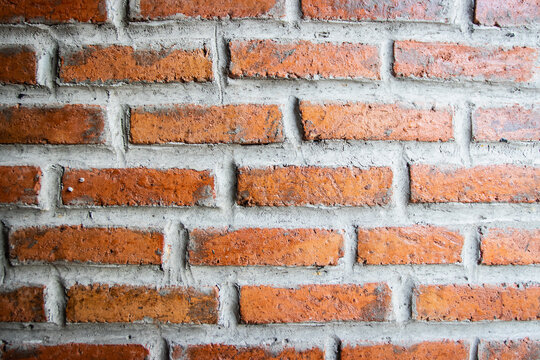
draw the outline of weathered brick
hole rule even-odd
[[[540,3],[536,0],[475,0],[475,23],[490,26],[502,26],[500,27],[510,26],[531,25],[540,23]]]
[[[509,321],[514,320],[540,320],[540,286],[514,285],[502,285],[485,285],[481,286],[459,285],[423,285],[415,289],[414,293],[416,308],[414,318],[419,320],[428,321],[466,321],[499,320]]]
[[[343,205],[350,206],[371,205],[383,205],[388,203],[391,195],[392,173],[391,169],[386,167],[375,167],[367,169],[341,167],[337,168],[302,167],[294,166],[274,167],[260,169],[242,168],[238,169],[237,201],[240,206],[289,206],[322,205],[330,206]]]
[[[366,229],[358,229],[358,262],[369,265],[392,264],[435,264],[460,262],[464,238],[459,234],[442,227],[422,226],[417,225],[409,227],[389,227]]]
[[[24,84],[33,85],[37,85],[37,57],[34,50],[25,46],[2,46],[0,49],[0,83]]]
[[[75,285],[68,289],[67,295],[66,318],[68,322],[77,323],[97,322],[102,323],[129,322],[141,321],[147,318],[164,323],[209,323],[213,324],[217,323],[217,312],[218,306],[217,289],[203,292],[190,288],[170,287],[158,289],[123,285],[112,286],[95,284],[89,286]]]
[[[135,49],[129,46],[112,45],[106,46],[91,45],[80,48],[65,48],[61,52],[59,76],[61,81],[71,83],[81,82],[86,83],[107,84],[119,82],[156,82],[165,83],[172,82],[209,81],[213,79],[212,70],[212,62],[207,48],[200,48],[192,50],[186,50],[173,48]]]
[[[476,141],[503,141],[507,140],[524,141],[540,141],[540,107],[535,105],[531,107],[524,107],[517,105],[509,107],[489,108],[479,108],[474,111],[473,116],[473,139]]]
[[[358,140],[391,140],[414,141],[447,141],[452,139],[452,113],[447,110],[425,109],[416,109],[396,104],[341,103],[331,103],[321,104],[303,101],[299,104],[302,119],[304,140],[325,140],[329,139]]]
[[[64,204],[69,205],[120,206],[124,205],[137,206],[180,206],[207,205],[214,202],[215,195],[214,188],[214,179],[209,171],[200,171],[184,169],[168,169],[164,170],[141,168],[131,168],[127,169],[92,169],[88,170],[68,169],[64,172],[63,181],[62,199]]]
[[[123,360],[127,359],[134,360],[146,360],[149,356],[149,351],[141,345],[133,344],[123,344],[115,345],[93,344],[69,343],[65,344],[46,346],[41,345],[29,344],[14,346],[8,346],[8,348],[2,355],[2,359],[7,360],[35,359],[42,360],[53,360],[69,358],[71,360],[94,360],[98,359],[105,360]]]
[[[462,341],[446,341],[428,342],[424,342],[406,346],[391,344],[359,345],[357,346],[347,345],[341,348],[341,360],[359,360],[363,359],[370,360],[378,359],[407,360],[449,359],[460,360],[469,360],[469,346]]]
[[[131,142],[137,144],[150,144],[175,142],[195,144],[214,143],[265,144],[283,141],[282,114],[277,105],[262,105],[246,104],[242,105],[208,106],[190,105],[162,108],[140,108],[132,109],[131,114],[130,134]]]
[[[3,289],[0,289],[0,322],[46,322],[46,318],[44,306],[44,289],[41,287],[22,287],[11,291]]]
[[[60,107],[30,107],[26,106],[0,107],[0,144],[99,144],[104,142],[104,115],[102,110],[99,106],[79,105],[67,105]]]
[[[0,166],[0,204],[15,204],[34,205],[38,203],[38,196],[40,189],[41,170],[37,167],[25,166]]]
[[[179,1],[173,0],[140,0],[140,15],[134,17],[141,19],[150,19],[154,20],[171,18],[198,17],[205,19],[220,18],[281,18],[284,14],[284,2],[280,0],[238,0],[226,1],[194,0]]]
[[[59,227],[31,227],[17,230],[9,234],[9,254],[11,259],[21,263],[32,262],[55,262],[59,261],[91,263],[120,264],[160,264],[163,247],[163,235],[159,233],[121,228],[87,228],[80,226],[61,226]]]
[[[502,81],[525,82],[532,80],[536,73],[536,63],[538,56],[538,49],[523,47],[504,48],[500,47],[478,47],[449,43],[426,43],[414,41],[397,41],[394,45],[394,72],[396,76],[401,77],[448,80],[452,79],[482,81]]]
[[[427,21],[448,22],[448,17],[449,3],[445,0],[428,0],[424,1],[412,0],[392,0],[383,2],[375,0],[358,1],[354,2],[347,0],[302,0],[302,10],[304,18],[324,20],[347,20],[354,21],[377,20],[392,20]]]
[[[25,22],[53,24],[71,22],[85,22],[99,23],[107,21],[106,0],[21,0],[17,1],[7,0],[0,0],[0,22],[7,23],[14,23]]]
[[[478,356],[478,360],[527,360],[540,359],[540,342],[525,338],[526,339],[510,341],[512,340],[500,341],[491,341],[481,340],[479,345]]]
[[[301,41],[282,43],[272,40],[253,40],[251,41],[234,41],[229,44],[231,57],[230,74],[233,78],[301,78],[305,79],[324,78],[357,78],[380,79],[379,71],[380,63],[377,46],[347,43],[314,43],[307,41]]]
[[[540,202],[540,189],[538,185],[540,181],[540,168],[511,165],[500,165],[478,166],[470,168],[465,168],[449,165],[444,166],[420,165],[412,165],[410,169],[410,175],[411,201],[415,203],[425,202],[430,203],[460,202],[467,203],[492,202],[527,203]]]
[[[198,345],[190,346],[186,349],[176,346],[173,351],[172,360],[178,360],[182,359],[189,360],[204,360],[227,359],[246,360],[250,359],[265,360],[276,360],[280,359],[297,360],[324,360],[324,352],[318,348],[314,348],[306,350],[297,350],[293,348],[288,348],[278,351],[272,351],[265,347],[240,347],[231,345],[217,344],[211,344],[209,345]]]
[[[540,229],[531,230],[511,228],[499,229],[494,228],[484,230],[481,239],[481,245],[482,263],[489,265],[521,265],[540,264]]]
[[[286,288],[277,288],[266,286],[243,286],[240,291],[240,311],[242,322],[249,324],[284,323],[341,321],[385,321],[391,311],[391,299],[390,290],[386,284],[378,284],[374,283],[362,285],[305,285],[294,289]]]
[[[190,233],[189,262],[194,265],[234,265],[238,266],[259,265],[292,266],[305,266],[314,265],[319,266],[336,265],[338,260],[342,255],[343,235],[339,232],[334,230],[312,229],[305,229],[249,228],[236,230],[218,229],[211,228],[209,229],[194,229]]]

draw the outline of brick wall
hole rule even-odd
[[[534,0],[497,1],[487,0],[370,1],[324,0],[85,0],[0,1],[0,352],[4,358],[149,359],[535,359],[540,358],[540,147],[539,56],[540,5]]]

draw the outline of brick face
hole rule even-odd
[[[43,360],[53,360],[63,358],[68,354],[70,360],[89,360],[96,359],[119,360],[129,359],[136,360],[143,360],[148,359],[149,351],[141,345],[132,344],[124,345],[115,345],[70,343],[70,344],[53,345],[49,346],[35,345],[11,346],[5,351],[2,354],[4,360],[29,359],[29,358]]]
[[[4,46],[0,48],[0,83],[37,85],[37,57],[35,51],[29,47],[23,46]]]
[[[240,314],[242,321],[247,324],[287,323],[337,321],[385,321],[389,315],[391,307],[390,300],[390,290],[386,284],[366,284],[364,285],[307,285],[292,289],[263,286],[243,286],[240,290]]]
[[[11,204],[34,205],[38,204],[38,197],[41,185],[40,181],[41,177],[41,171],[39,168],[28,166],[0,166],[0,204]]]
[[[106,0],[24,0],[20,1],[0,0],[0,22],[5,23],[34,22],[32,23],[49,23],[84,22],[101,23],[107,21]]]
[[[424,342],[415,344],[408,346],[403,346],[391,344],[361,345],[357,346],[347,345],[341,349],[341,360],[367,359],[388,359],[401,360],[424,359],[444,359],[469,360],[469,346],[462,341],[441,341],[439,342]]]
[[[172,287],[157,289],[146,287],[95,285],[85,286],[76,284],[67,290],[66,321],[73,323],[111,323],[143,321],[146,317],[162,323],[178,323],[215,324],[217,320],[217,289],[202,292],[189,288]]]
[[[447,141],[452,139],[452,114],[447,110],[419,110],[395,104],[343,103],[333,103],[319,104],[306,101],[301,101],[300,106],[304,136],[304,140],[340,140],[391,140],[414,141]]]
[[[482,263],[488,265],[528,265],[540,263],[540,229],[533,230],[509,228],[500,229],[496,228],[485,229],[481,237],[481,255]]]
[[[314,266],[336,265],[338,260],[342,255],[343,235],[337,231],[317,229],[274,229],[251,228],[233,230],[210,228],[212,229],[194,229],[190,234],[189,262],[193,265],[233,265],[237,266],[260,265],[291,266]]]
[[[262,169],[240,168],[238,172],[237,201],[240,206],[289,206],[322,205],[330,206],[343,205],[347,206],[374,205],[383,205],[388,203],[391,195],[392,171],[388,168],[372,168],[364,170],[357,168],[325,168],[289,166],[285,167],[270,167]]]
[[[508,360],[521,359],[525,360],[530,359],[536,359],[540,358],[540,342],[526,338],[521,340],[491,341],[481,340],[479,346],[479,353],[478,360]]]
[[[250,41],[234,41],[230,43],[230,75],[234,78],[289,78],[312,79],[316,77],[331,79],[329,78],[353,78],[380,79],[379,71],[380,63],[377,47],[369,45],[346,43],[339,44],[329,43],[314,43],[306,41],[301,41],[286,43],[282,43],[271,40],[254,40]]]
[[[37,227],[20,229],[11,233],[9,237],[9,250],[10,258],[19,262],[56,262],[63,261],[70,262],[118,264],[160,264],[163,247],[163,235],[159,233],[121,228],[87,228],[81,226]]]
[[[475,3],[475,22],[481,25],[506,27],[507,26],[533,25],[540,22],[540,5],[537,0],[477,0]]]
[[[536,105],[529,107],[514,105],[514,106],[491,108],[479,108],[474,111],[473,116],[473,137],[475,141],[503,141],[507,140],[514,141],[540,141],[540,107]]]
[[[206,106],[190,105],[156,109],[140,108],[132,109],[131,113],[130,132],[131,142],[137,144],[147,144],[177,142],[194,144],[215,143],[265,144],[283,141],[281,113],[277,105],[261,105],[247,104],[245,105]]]
[[[397,41],[394,45],[394,55],[395,59],[393,69],[396,76],[401,77],[408,77],[424,79],[490,81],[502,81],[525,82],[532,80],[536,73],[536,63],[538,59],[538,49],[523,47],[504,48],[498,47],[478,47],[447,43],[428,43],[413,41]]]
[[[215,344],[210,345],[204,345],[190,346],[185,350],[180,347],[175,347],[171,360],[178,360],[182,359],[189,360],[202,360],[225,359],[236,359],[240,360],[244,359],[273,360],[283,359],[294,360],[324,360],[324,353],[321,349],[315,348],[304,350],[296,350],[293,348],[286,348],[280,351],[274,351],[261,347],[239,347],[231,345]]]
[[[46,318],[44,304],[44,289],[41,287],[21,287],[15,290],[10,290],[0,289],[0,322],[45,322]]]

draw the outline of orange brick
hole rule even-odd
[[[369,45],[345,43],[340,44],[328,43],[314,43],[307,41],[301,41],[286,43],[280,43],[273,40],[253,40],[251,41],[234,41],[230,43],[230,52],[231,56],[230,75],[235,78],[301,78],[305,79],[322,78],[357,78],[380,79],[379,71],[380,63],[377,47]]]
[[[458,285],[425,285],[417,288],[414,293],[416,308],[415,319],[426,321],[467,321],[500,320],[508,321],[517,320],[540,320],[540,286],[514,285],[486,285],[480,286]]]
[[[66,318],[68,322],[77,323],[112,323],[140,321],[149,318],[157,322],[167,323],[192,323],[197,324],[208,323],[213,324],[217,323],[217,311],[218,307],[217,290],[203,292],[188,288],[171,287],[156,289],[147,287],[95,285],[90,286],[76,285],[68,289],[67,296]]]
[[[33,85],[37,85],[37,58],[34,50],[25,46],[4,46],[0,48],[0,83],[24,84]]]
[[[333,230],[311,229],[277,229],[249,228],[236,230],[218,229],[211,228],[209,229],[195,229],[190,232],[189,262],[193,265],[233,265],[238,266],[261,265],[290,266],[307,266],[314,265],[319,266],[336,265],[338,260],[342,255],[343,236],[340,232]]]
[[[289,166],[285,167],[269,167],[261,169],[253,169],[245,167],[238,169],[237,201],[240,206],[288,206],[321,205],[333,206],[338,205],[356,206],[365,205],[383,205],[389,202],[391,194],[392,172],[390,168],[382,167],[375,167],[364,170],[359,168],[329,168]]]
[[[215,197],[214,186],[214,179],[208,171],[199,171],[183,169],[172,169],[162,170],[142,168],[131,168],[127,169],[92,169],[88,170],[66,169],[63,178],[62,200],[65,205],[120,206],[124,205],[137,206],[189,206],[213,203]]]
[[[118,82],[156,82],[165,83],[172,82],[209,81],[213,79],[212,72],[212,62],[206,48],[202,48],[191,50],[168,48],[137,50],[131,47],[118,45],[106,46],[91,45],[80,48],[62,49],[61,54],[59,76],[61,81],[71,83],[84,82],[102,84],[108,84]]]
[[[70,360],[93,360],[97,359],[110,360],[122,360],[126,359],[137,360],[146,360],[149,356],[149,351],[141,345],[131,344],[119,345],[87,344],[72,343],[66,344],[47,346],[29,344],[17,346],[9,346],[7,351],[2,354],[4,360],[28,359],[51,360],[64,359],[68,356]]]
[[[514,360],[518,359],[527,360],[540,359],[540,342],[525,338],[526,339],[512,341],[508,340],[504,341],[488,341],[482,340],[479,345],[478,356],[478,360]]]
[[[526,82],[532,79],[535,74],[535,66],[538,56],[538,49],[523,47],[516,47],[509,49],[493,47],[477,47],[448,43],[425,43],[414,41],[399,41],[394,44],[394,73],[399,77],[409,77],[448,80],[453,79],[483,81],[503,81]]]
[[[475,23],[490,26],[509,26],[532,25],[540,23],[540,3],[536,0],[475,0]]]
[[[41,287],[21,287],[12,291],[2,289],[0,292],[0,322],[46,322],[46,318],[44,304],[44,289]]]
[[[318,348],[314,348],[306,350],[297,350],[293,348],[286,348],[280,351],[271,351],[264,347],[239,347],[231,345],[215,344],[209,345],[200,345],[190,346],[185,350],[180,347],[175,347],[172,356],[172,360],[178,360],[182,359],[189,360],[217,360],[215,359],[246,360],[254,359],[261,360],[279,360],[283,359],[292,360],[324,360],[324,352]]]
[[[480,108],[475,111],[473,115],[473,137],[475,141],[502,141],[506,140],[515,141],[540,141],[540,108],[536,106],[529,108],[516,105],[510,107],[488,108]]]
[[[38,203],[38,196],[40,189],[41,170],[37,167],[25,166],[0,166],[0,203],[5,204],[17,204],[34,205]]]
[[[528,265],[540,263],[540,229],[531,230],[510,228],[504,229],[488,229],[484,231],[481,240],[482,263],[489,265]]]
[[[460,202],[467,203],[494,202],[525,203],[534,203],[540,201],[540,189],[538,185],[540,181],[540,169],[526,166],[501,165],[478,166],[470,168],[462,168],[453,166],[412,165],[410,169],[410,175],[411,201],[415,203],[425,202],[430,203]]]
[[[244,105],[206,106],[189,105],[158,109],[138,108],[131,110],[130,142],[137,144],[150,144],[175,142],[196,144],[213,143],[265,144],[283,141],[282,124],[282,115],[277,105],[261,105],[248,104]]]
[[[358,140],[391,140],[414,141],[447,141],[452,139],[452,114],[446,110],[437,110],[433,109],[419,110],[396,104],[341,103],[332,103],[320,104],[302,101],[300,105],[304,136],[304,140],[325,140],[329,139]]]
[[[460,255],[464,240],[461,235],[442,227],[424,226],[413,226],[411,227],[390,227],[366,229],[358,229],[358,262],[370,265],[391,264],[432,264],[455,263],[460,262]]]
[[[9,234],[10,259],[20,262],[55,262],[59,261],[91,263],[120,264],[160,264],[163,247],[163,235],[156,232],[140,231],[122,228],[87,228],[80,226],[61,226],[48,228],[44,227],[33,227],[20,229]]]
[[[374,284],[360,285],[310,285],[300,286],[296,289],[284,288],[275,288],[267,286],[243,286],[240,291],[240,312],[242,321],[247,324],[286,323],[342,321],[385,321],[390,313],[391,309],[391,299],[390,290],[386,284]]]
[[[384,359],[403,360],[413,360],[444,359],[465,360],[469,360],[469,346],[462,341],[447,341],[429,342],[423,342],[407,346],[403,346],[391,344],[364,345],[354,346],[349,345],[345,346],[341,349],[341,360],[359,360],[363,359],[368,360]]]
[[[104,115],[102,110],[99,106],[77,105],[66,105],[61,107],[29,107],[25,106],[7,107],[0,107],[0,143],[5,144],[99,144],[104,143]]]
[[[0,22],[7,23],[16,23],[25,22],[54,24],[59,23],[74,22],[84,22],[101,23],[107,21],[106,0],[21,0],[17,1],[7,0],[0,0]]]

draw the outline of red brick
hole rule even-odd
[[[118,264],[160,264],[163,247],[163,235],[159,233],[121,228],[87,228],[80,226],[61,226],[59,227],[34,227],[19,229],[9,235],[10,258],[19,262],[54,262],[63,261],[72,262]]]
[[[148,49],[143,50],[121,45],[103,46],[93,45],[80,48],[64,49],[61,53],[59,77],[64,82],[75,83],[80,82],[102,84],[108,84],[118,82],[156,82],[165,83],[172,82],[209,81],[213,79],[212,72],[212,63],[209,53],[206,48],[202,48],[191,50],[186,50],[171,48]]]
[[[412,165],[410,171],[411,201],[415,203],[425,202],[430,203],[460,202],[467,203],[494,202],[525,203],[534,203],[540,201],[540,189],[538,185],[540,181],[540,169],[526,166],[503,165],[478,166],[470,168],[462,168],[450,165],[444,166],[420,165]]]
[[[399,77],[408,77],[447,80],[453,79],[483,81],[503,81],[526,82],[534,78],[536,71],[536,63],[538,56],[538,49],[523,47],[506,48],[498,47],[478,47],[447,43],[425,43],[414,41],[399,41],[394,44],[394,73]]]
[[[66,344],[46,346],[30,344],[15,346],[9,346],[7,351],[2,354],[4,360],[36,359],[41,360],[53,360],[69,358],[71,360],[93,360],[97,359],[116,360],[122,360],[126,359],[137,360],[146,360],[149,356],[149,351],[141,345],[131,344],[114,345],[88,344],[71,343]]]
[[[0,204],[15,204],[34,205],[38,203],[38,196],[40,189],[41,170],[37,167],[25,166],[0,166]]]
[[[67,296],[66,318],[68,322],[77,323],[112,323],[141,321],[149,318],[156,322],[169,323],[193,323],[197,324],[208,323],[213,324],[217,323],[217,312],[218,306],[217,289],[203,292],[190,288],[170,287],[158,289],[146,287],[138,287],[123,285],[112,286],[95,284],[90,286],[76,285],[68,289]]]
[[[34,50],[25,46],[5,46],[0,48],[0,83],[24,84],[33,85],[37,85],[37,57]]]
[[[231,345],[215,344],[209,345],[199,345],[189,346],[186,350],[179,347],[175,347],[172,356],[172,360],[178,360],[182,359],[189,360],[234,360],[249,360],[253,359],[262,360],[279,360],[283,359],[294,360],[324,360],[324,352],[318,348],[314,348],[306,350],[297,350],[293,348],[288,348],[278,351],[273,351],[265,347],[239,347]]]
[[[341,350],[341,360],[359,360],[363,359],[370,360],[384,359],[401,360],[415,360],[442,359],[465,360],[469,360],[469,346],[462,341],[446,341],[428,342],[424,342],[406,346],[390,344],[362,345],[356,346],[346,345]]]
[[[304,136],[304,140],[325,140],[329,139],[356,140],[391,140],[414,141],[447,141],[452,139],[452,114],[447,110],[426,109],[420,110],[396,104],[341,103],[332,103],[320,104],[302,101],[300,105]]]
[[[269,167],[261,169],[253,169],[245,167],[239,169],[237,191],[237,201],[240,206],[289,206],[322,205],[330,206],[343,205],[350,206],[371,205],[383,205],[389,202],[391,194],[392,172],[390,168],[382,167],[375,167],[367,169],[341,167],[337,168],[328,168],[289,166],[285,167]]]
[[[21,287],[12,291],[1,289],[0,292],[0,322],[46,322],[46,318],[44,304],[44,289],[41,287]]]
[[[508,26],[533,25],[540,23],[540,2],[537,0],[475,0],[475,23],[490,26],[494,25],[503,27]]]
[[[345,43],[338,44],[332,43],[314,43],[307,41],[301,41],[282,43],[271,40],[254,40],[250,41],[234,41],[230,43],[230,52],[231,56],[230,75],[235,78],[301,78],[305,79],[324,78],[357,78],[380,79],[379,71],[380,63],[377,47],[369,45]]]
[[[25,22],[54,24],[59,23],[74,22],[84,22],[101,23],[107,21],[106,0],[22,0],[18,1],[8,0],[0,0],[0,22],[7,23],[16,23]]]
[[[267,286],[242,286],[240,293],[240,311],[242,322],[249,324],[284,323],[341,321],[385,321],[391,312],[391,297],[390,290],[386,284],[374,284],[360,285],[305,285],[294,289],[286,288],[275,288]]]
[[[179,1],[173,0],[140,0],[140,14],[137,18],[157,20],[170,18],[199,17],[204,19],[221,18],[278,18],[284,16],[284,10],[283,1],[275,0],[238,0],[226,1],[194,0]]]
[[[142,168],[130,168],[126,169],[92,169],[88,170],[68,169],[64,172],[63,181],[62,199],[64,204],[69,205],[120,206],[124,205],[137,206],[180,206],[207,205],[214,202],[215,197],[214,186],[214,179],[209,171],[200,171],[184,169],[172,169],[162,170]]]
[[[516,105],[510,107],[490,108],[480,108],[475,111],[473,115],[473,137],[475,141],[500,141],[504,140],[527,141],[540,141],[540,108],[535,106],[528,108]]]
[[[484,230],[481,239],[481,243],[482,263],[488,265],[523,265],[540,264],[540,229],[531,230],[510,228],[504,229],[490,229]]]
[[[407,227],[390,227],[366,229],[358,229],[358,262],[369,265],[392,264],[433,264],[456,263],[460,262],[464,238],[460,234],[442,227],[424,226],[416,226]]]
[[[290,266],[305,266],[314,265],[319,266],[336,265],[338,260],[342,255],[343,235],[339,232],[334,230],[312,229],[278,229],[250,228],[235,230],[209,228],[211,229],[194,229],[190,234],[189,262],[193,265],[234,265],[238,266],[261,265]]]
[[[352,2],[348,0],[302,0],[302,10],[304,18],[324,20],[350,20],[354,21],[375,20],[406,20],[448,22],[448,3],[443,0],[427,0],[423,1],[393,0],[381,2],[376,0],[372,0]]]
[[[214,143],[265,144],[283,141],[282,118],[278,105],[261,105],[247,104],[241,105],[207,106],[189,105],[155,109],[145,108],[136,108],[131,111],[131,121],[130,132],[131,142],[137,144],[150,144],[175,142],[195,144]]]
[[[540,286],[514,285],[485,285],[481,286],[459,285],[425,285],[417,288],[414,293],[416,308],[415,319],[426,321],[467,321],[500,320],[508,321],[517,320],[540,320]]]
[[[488,341],[482,340],[479,345],[478,356],[478,360],[515,360],[519,359],[524,360],[529,360],[540,359],[540,342],[525,338],[526,339],[510,341],[512,340],[500,341]]]
[[[26,106],[6,107],[0,107],[0,143],[5,144],[99,144],[104,143],[104,115],[102,110],[99,106],[77,105],[66,105],[61,107],[30,107]]]

